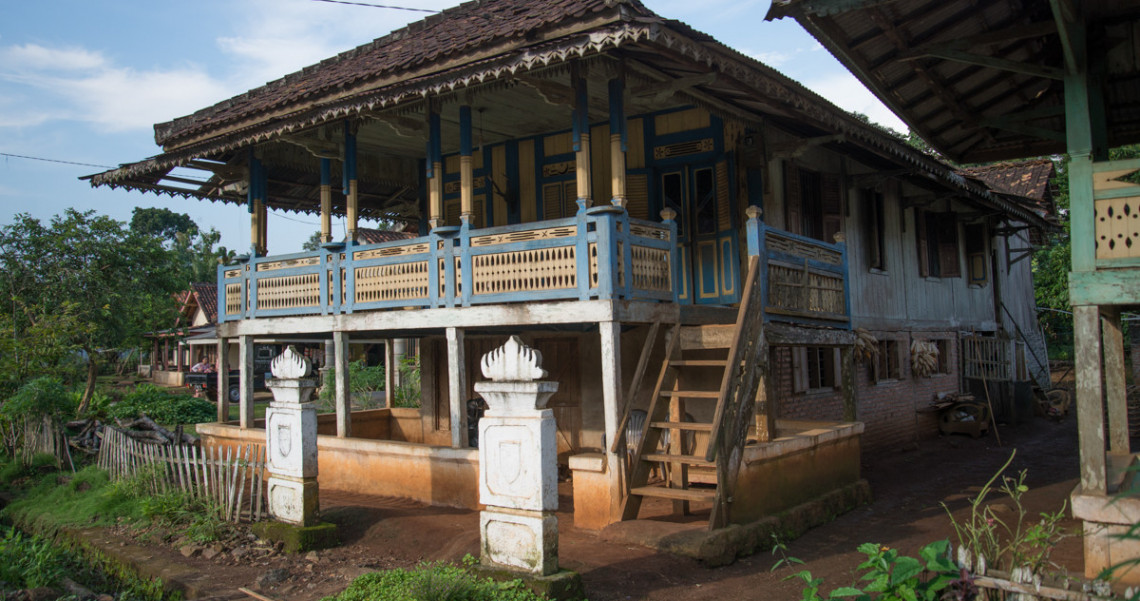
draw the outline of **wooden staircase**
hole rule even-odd
[[[664,360],[656,382],[639,442],[633,450],[628,492],[623,503],[622,520],[637,519],[643,497],[657,497],[673,500],[676,512],[687,512],[690,502],[712,503],[709,529],[722,527],[728,524],[736,478],[752,420],[756,394],[767,368],[768,347],[764,339],[758,258],[753,257],[749,265],[744,296],[734,325],[673,327],[669,335]],[[690,484],[689,469],[715,470],[715,485]],[[690,433],[708,433],[707,451],[697,454],[685,440],[694,438]],[[649,484],[650,471],[658,464],[666,466],[664,482]],[[709,421],[685,421],[688,407],[697,415],[712,415]],[[663,452],[659,447],[666,431],[671,442]]]

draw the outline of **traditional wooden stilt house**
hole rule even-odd
[[[338,369],[337,414],[326,418],[319,444],[321,486],[475,507],[477,456],[468,446],[468,406],[480,356],[520,332],[561,386],[553,400],[562,459],[572,471],[576,524],[593,528],[637,516],[642,499],[659,497],[710,509],[711,527],[756,519],[828,493],[859,488],[861,432],[883,448],[918,436],[916,412],[939,389],[957,391],[958,331],[997,331],[996,282],[1021,266],[983,261],[968,279],[962,271],[972,253],[993,258],[1007,222],[1045,227],[1040,215],[826,101],[773,70],[676,21],[660,18],[634,0],[491,0],[467,3],[187,117],[155,126],[162,155],[93,176],[91,183],[247,205],[251,216],[250,257],[218,270],[219,345],[237,338],[243,349],[241,423],[207,428],[215,440],[264,439],[253,417],[247,373],[252,337],[330,336],[339,350],[356,337],[421,339],[422,406],[351,412],[342,369]],[[325,244],[318,252],[267,255],[267,209],[320,213]],[[356,223],[370,216],[418,222],[419,238],[361,245]],[[916,380],[906,368],[911,335],[941,340],[945,373]],[[857,364],[852,327],[862,325],[879,335],[880,359]],[[329,223],[333,213],[347,216],[348,239],[334,241]],[[207,183],[179,176],[181,168],[204,171]],[[661,463],[667,478],[651,484],[650,469]]]
[[[1091,578],[1115,565],[1114,581],[1140,584],[1140,547],[1134,534],[1140,506],[1133,483],[1136,460],[1130,444],[1121,312],[1140,305],[1140,230],[1136,228],[1140,159],[1113,160],[1109,148],[1140,143],[1140,11],[1134,1],[1025,0],[977,4],[963,1],[905,0],[889,3],[836,0],[776,0],[768,17],[793,16],[932,146],[953,160],[968,162],[1006,160],[1067,152],[1072,269],[1068,275],[1074,316],[1077,408],[1080,431],[1081,480],[1071,497],[1073,514],[1084,521],[1085,573]]]

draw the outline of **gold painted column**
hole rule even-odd
[[[575,95],[575,103],[573,125],[573,139],[576,164],[576,181],[579,211],[592,206],[592,178],[591,174],[589,104],[585,67],[577,62],[571,64],[571,77]]]
[[[442,188],[443,170],[441,150],[440,118],[437,101],[433,99],[428,101],[428,105],[426,117],[428,122],[428,137],[426,155],[427,184],[428,188],[430,217],[429,225],[432,229],[444,225],[443,210],[443,193]]]
[[[471,108],[468,104],[459,108],[460,133],[460,179],[461,223],[469,226],[474,216],[473,209],[473,174],[472,153]]]
[[[357,144],[355,132],[355,124],[346,119],[344,127],[344,151],[345,155],[344,166],[344,182],[346,198],[347,242],[355,243],[359,217],[358,204],[357,161]]]
[[[627,175],[626,170],[626,120],[624,110],[624,77],[620,76],[610,80],[608,85],[610,120],[610,139],[612,204],[623,208],[627,207],[626,186]]]
[[[320,217],[321,235],[320,239],[322,243],[327,243],[332,242],[331,225],[332,196],[331,185],[331,161],[327,158],[320,158],[320,175],[321,179],[320,188],[321,218]]]

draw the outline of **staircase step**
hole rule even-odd
[[[679,422],[664,421],[660,422],[651,422],[651,427],[665,429],[673,429],[708,432],[712,432],[713,424],[709,423],[689,422]]]
[[[695,367],[723,367],[727,366],[728,360],[670,360],[670,366],[676,367],[680,366]]]
[[[656,486],[643,486],[630,489],[630,494],[648,497],[655,497],[688,501],[696,501],[711,502],[715,501],[716,495],[715,489],[688,489],[668,488]]]
[[[643,454],[641,458],[644,461],[668,463],[677,463],[695,466],[696,467],[716,467],[715,461],[707,461],[704,456],[698,456],[677,454],[657,453]]]
[[[670,391],[662,391],[660,396],[667,397],[692,398],[704,398],[715,399],[719,398],[720,394],[719,390],[674,390]]]

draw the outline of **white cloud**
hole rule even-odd
[[[198,67],[188,66],[166,69],[139,70],[114,64],[98,52],[76,47],[56,48],[32,44],[0,48],[0,79],[10,82],[15,93],[4,99],[5,115],[0,120],[0,127],[26,127],[54,121],[72,120],[86,122],[102,131],[115,132],[149,128],[156,122],[169,120],[225,98],[230,92],[229,88]]]
[[[36,44],[28,44],[12,46],[0,50],[0,64],[16,70],[82,70],[102,67],[105,63],[104,58],[98,53],[77,47],[61,48],[51,48]]]
[[[866,115],[874,122],[905,134],[908,130],[907,126],[884,105],[860,82],[848,72],[830,74],[824,78],[803,80],[804,85],[846,111],[862,113]]]

